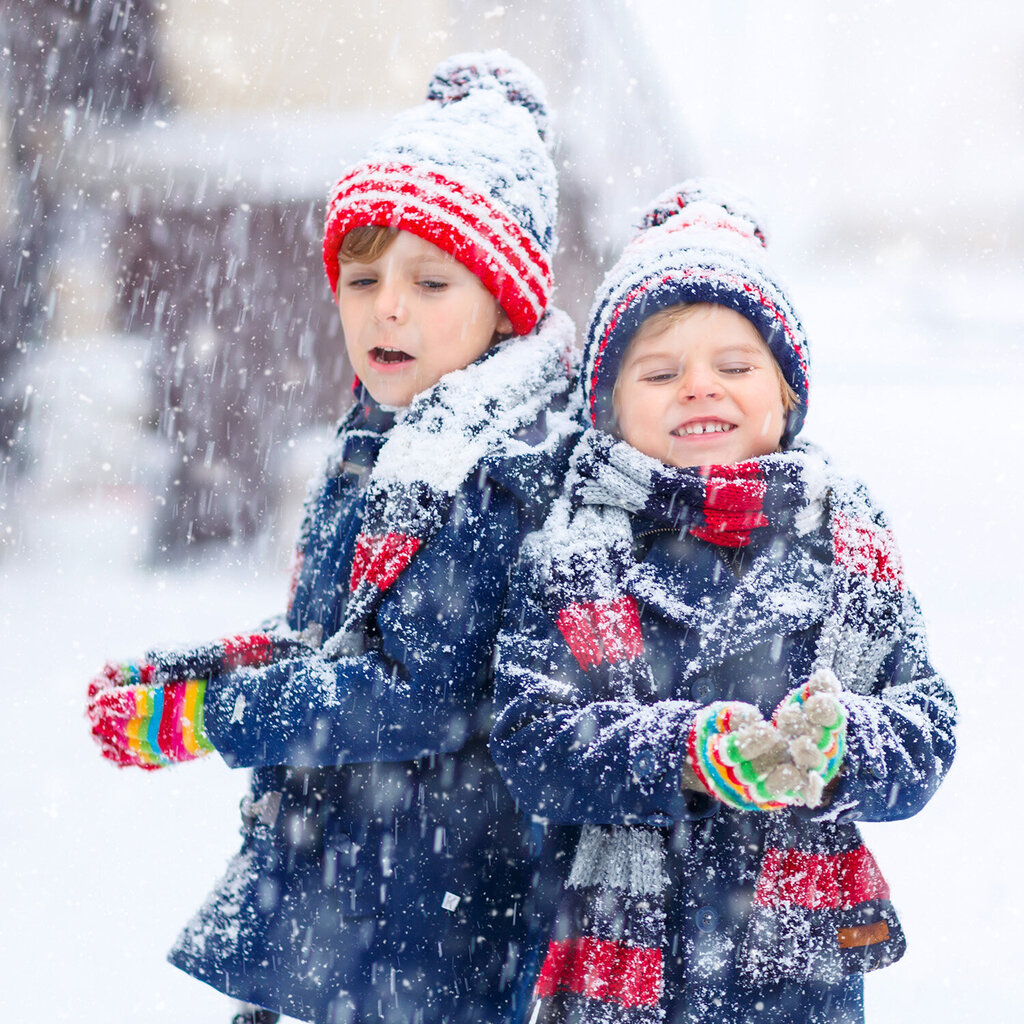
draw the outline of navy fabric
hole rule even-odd
[[[562,479],[565,447],[547,458],[510,456],[482,467],[457,494],[447,521],[383,597],[363,656],[330,661],[315,656],[216,678],[208,685],[205,724],[212,743],[231,766],[255,766],[251,798],[244,803],[245,840],[223,879],[182,935],[169,958],[174,965],[232,995],[304,1019],[333,1023],[370,1021],[483,1024],[506,1020],[517,1008],[525,961],[535,957],[545,910],[555,897],[531,886],[536,846],[487,752],[493,648],[512,565],[522,532],[536,527],[546,512],[546,497]],[[381,444],[379,433],[357,435],[344,452],[343,474],[327,481],[317,500],[289,624],[297,630],[315,621],[331,636],[342,620],[368,473]],[[539,424],[523,438],[539,441]]]
[[[667,908],[666,1021],[699,1024],[853,1022],[862,1020],[862,980],[854,975],[837,985],[799,984],[750,987],[738,977],[734,954],[745,933],[754,883],[762,860],[766,815],[733,810],[702,794],[679,791],[688,733],[698,708],[718,699],[753,703],[768,717],[782,697],[808,677],[825,609],[811,599],[831,561],[831,545],[824,527],[798,540],[788,534],[758,530],[749,548],[730,551],[632,516],[635,556],[652,568],[663,592],[716,618],[727,614],[751,560],[763,555],[784,561],[791,545],[800,544],[807,577],[794,579],[788,599],[792,607],[818,610],[795,616],[766,600],[760,616],[746,622],[723,657],[709,663],[700,633],[649,604],[639,607],[645,658],[653,670],[655,692],[638,695],[640,705],[611,698],[607,662],[582,671],[545,606],[544,580],[526,563],[514,575],[509,611],[499,647],[491,752],[523,809],[558,823],[651,824],[665,829],[670,894]],[[926,658],[919,620],[908,638],[886,659],[867,696],[844,694],[849,716],[848,748],[844,770],[825,810],[784,812],[811,818],[894,820],[914,814],[932,795],[952,761],[955,704]]]

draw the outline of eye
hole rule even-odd
[[[676,371],[669,369],[664,369],[643,374],[641,379],[645,382],[654,383],[661,383],[673,380],[676,376]]]
[[[447,288],[448,284],[446,281],[437,279],[427,278],[417,282],[420,287],[428,291],[441,291]]]
[[[754,368],[751,364],[729,364],[724,366],[720,367],[720,372],[730,375],[741,375],[751,372]]]
[[[365,275],[356,275],[343,281],[344,287],[354,289],[362,289],[376,284],[376,277]]]

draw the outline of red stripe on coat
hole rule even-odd
[[[222,641],[224,649],[224,670],[247,666],[254,666],[264,664],[270,659],[272,652],[272,644],[270,638],[265,634],[258,633],[246,635],[238,635],[226,638]]]
[[[812,910],[827,909],[849,909],[872,900],[889,900],[889,888],[870,851],[862,846],[849,852],[835,855],[813,854],[798,850],[769,849],[766,853],[754,895],[755,905],[769,908],[796,905]]]
[[[536,986],[536,997],[546,998],[560,991],[566,991],[606,1002],[614,1002],[626,1008],[657,1005],[661,995],[663,982],[662,953],[660,949],[630,946],[624,943],[587,937],[551,941]]]
[[[421,539],[390,531],[383,535],[370,535],[360,534],[357,539],[350,580],[350,590],[354,591],[363,579],[383,590],[387,590],[407,567],[421,544]]]
[[[581,667],[585,670],[606,660],[612,663],[637,657],[643,653],[643,641],[638,609],[633,596],[625,595],[615,599],[572,604],[561,610],[557,618],[558,627]]]
[[[904,589],[904,580],[902,562],[892,531],[875,525],[869,521],[856,519],[836,511],[834,518],[834,542],[835,561],[849,570],[868,576],[875,582],[891,583],[899,590]]]

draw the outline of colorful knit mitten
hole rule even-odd
[[[152,683],[153,668],[150,664],[108,665],[90,686],[87,714],[103,756],[122,766],[135,766],[150,770],[175,762],[193,760],[214,750],[203,729],[203,706],[207,680],[199,679],[162,683]]]
[[[756,707],[742,702],[716,702],[699,710],[689,735],[688,750],[689,765],[707,791],[717,799],[733,807],[744,810],[774,811],[802,800],[800,788],[805,774],[797,770],[791,759],[786,740],[771,723],[765,721]]]
[[[110,663],[90,682],[87,714],[103,755],[119,765],[155,769],[171,763],[195,759],[213,750],[203,730],[203,704],[207,679],[244,667],[254,667],[314,652],[321,645],[322,631],[316,623],[299,632],[257,632],[224,638],[192,648],[148,652],[144,662]]]
[[[807,682],[791,691],[780,703],[773,716],[773,723],[786,740],[790,758],[804,776],[802,804],[812,808],[820,805],[824,788],[837,776],[842,764],[846,747],[847,716],[839,697],[843,689],[830,669],[820,669],[813,674]]]

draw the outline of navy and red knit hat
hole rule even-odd
[[[545,143],[548,116],[543,85],[527,67],[501,50],[453,56],[435,68],[424,104],[399,115],[389,132],[373,146],[367,158],[349,169],[335,187],[328,206],[323,247],[324,264],[333,291],[337,292],[339,247],[346,233],[357,226],[378,225],[406,230],[438,246],[470,269],[494,296],[519,335],[529,333],[543,314],[552,290],[551,260],[556,246],[557,183],[555,169]]]
[[[713,183],[691,179],[661,194],[644,213],[639,234],[629,243],[600,286],[590,316],[583,362],[583,386],[590,422],[599,429],[614,432],[613,389],[627,345],[643,322],[658,311],[682,303],[709,303],[727,306],[750,320],[768,346],[797,397],[797,408],[790,412],[782,441],[785,447],[798,435],[806,415],[809,381],[808,348],[804,330],[785,290],[769,266],[764,234],[748,202]]]

